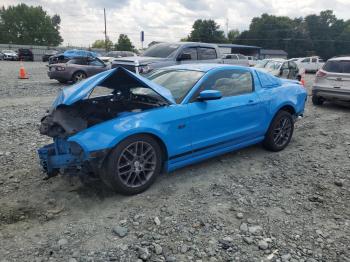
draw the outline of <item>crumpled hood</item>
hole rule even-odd
[[[142,65],[149,64],[154,62],[165,61],[169,59],[165,58],[151,57],[139,56],[133,56],[131,57],[117,58],[112,62],[118,64],[118,62],[127,63],[132,63],[136,65]]]
[[[86,99],[96,86],[101,86],[113,89],[113,86],[121,85],[134,84],[134,83],[138,85],[146,88],[150,88],[165,99],[165,100],[171,104],[175,104],[176,103],[170,91],[167,89],[143,77],[127,70],[121,67],[116,67],[118,68],[108,70],[88,78],[80,82],[69,87],[64,88],[59,94],[53,103],[52,107],[55,108],[60,105],[70,105],[80,100]]]

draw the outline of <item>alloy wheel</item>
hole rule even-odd
[[[144,141],[136,141],[126,147],[122,152],[118,160],[117,167],[117,174],[120,178],[123,184],[128,187],[139,187],[147,183],[154,173],[156,168],[157,159],[156,152],[152,145]]]
[[[289,141],[292,131],[292,123],[290,118],[286,117],[282,117],[279,121],[275,128],[273,132],[273,139],[275,144],[280,147],[284,146]]]
[[[74,81],[75,83],[81,81],[85,79],[86,77],[84,73],[78,72],[80,73],[76,73],[74,76]]]

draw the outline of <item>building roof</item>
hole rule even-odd
[[[261,49],[260,54],[263,55],[282,55],[286,56],[289,54],[283,50],[267,49]]]
[[[225,48],[230,48],[245,49],[261,49],[261,47],[255,46],[244,45],[232,44],[216,44],[220,47]]]

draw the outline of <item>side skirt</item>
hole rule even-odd
[[[209,158],[240,149],[252,145],[262,142],[264,138],[263,136],[248,141],[237,144],[227,144],[223,146],[223,145],[216,147],[211,148],[207,148],[203,150],[189,154],[184,157],[180,157],[183,159],[177,161],[172,159],[167,161],[165,171],[170,172],[182,167],[199,162],[200,162]]]

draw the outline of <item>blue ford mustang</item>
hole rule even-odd
[[[48,113],[41,121],[40,132],[53,138],[53,144],[47,145],[38,150],[41,164],[49,177],[61,173],[98,177],[111,188],[123,194],[135,194],[144,191],[153,183],[160,172],[173,170],[214,156],[262,142],[267,149],[274,151],[280,151],[288,145],[292,137],[295,119],[303,114],[307,95],[305,90],[297,81],[283,80],[251,68],[228,65],[204,64],[191,64],[158,69],[145,77],[135,74],[123,68],[108,70],[62,90],[54,102]]]

